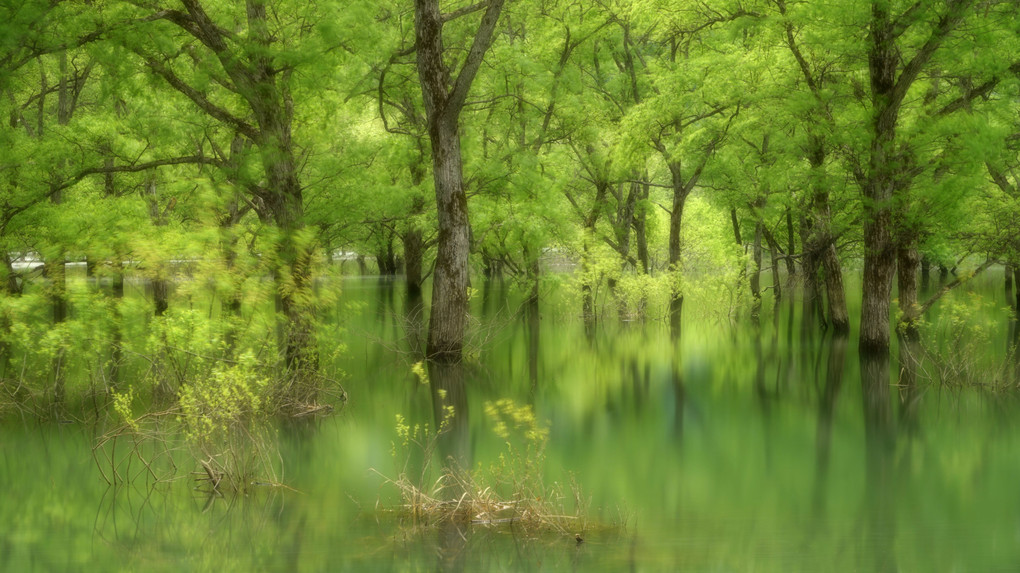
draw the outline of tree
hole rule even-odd
[[[314,242],[305,229],[303,188],[293,131],[295,111],[293,88],[295,69],[309,62],[312,53],[302,53],[290,45],[308,35],[302,26],[310,15],[299,12],[287,20],[271,17],[263,0],[248,0],[241,16],[197,0],[182,0],[183,10],[165,9],[149,12],[148,18],[157,20],[151,36],[172,39],[174,43],[141,41],[136,35],[125,39],[127,45],[153,73],[229,132],[236,133],[253,144],[261,164],[262,182],[244,187],[249,201],[262,221],[271,224],[276,232],[271,257],[276,293],[280,355],[287,370],[304,382],[318,369],[317,346],[314,338],[311,281]],[[171,24],[178,31],[174,34],[164,23]],[[231,31],[241,25],[242,33]]]
[[[415,22],[418,72],[421,85],[429,133],[437,204],[439,233],[427,349],[428,357],[443,362],[460,361],[466,328],[470,245],[467,199],[464,188],[460,143],[459,120],[469,91],[494,35],[504,0],[494,0],[446,15],[441,12],[438,0],[415,0]],[[483,14],[463,64],[451,82],[451,69],[446,59],[452,57],[443,43],[444,25],[454,19],[483,9]]]

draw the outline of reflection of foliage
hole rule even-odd
[[[522,432],[528,443],[528,448],[535,447],[540,456],[548,437],[548,429],[542,427],[538,422],[530,405],[518,405],[510,399],[501,399],[495,402],[486,402],[485,407],[485,413],[493,427],[494,433],[501,438],[509,441],[512,433],[518,433]]]

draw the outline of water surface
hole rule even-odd
[[[2,427],[0,570],[19,571],[371,571],[453,570],[458,571],[1015,571],[1020,565],[1020,444],[1018,399],[1012,392],[947,383],[935,364],[926,364],[911,385],[894,350],[886,384],[863,379],[854,340],[837,340],[803,324],[799,301],[763,313],[760,326],[690,303],[679,339],[662,320],[620,322],[611,311],[594,327],[584,325],[570,297],[547,288],[538,313],[529,312],[512,286],[496,283],[481,289],[474,301],[477,322],[470,359],[456,379],[422,382],[412,371],[422,335],[419,310],[409,308],[400,288],[386,281],[359,279],[343,283],[344,325],[336,330],[349,402],[340,414],[311,424],[283,425],[270,435],[280,454],[273,464],[287,488],[264,486],[245,497],[210,497],[194,488],[195,461],[184,452],[171,452],[180,468],[174,481],[146,479],[145,448],[125,474],[135,476],[127,485],[109,488],[92,453],[98,431],[78,423],[42,424],[12,418]],[[444,448],[468,467],[490,467],[506,449],[484,412],[486,404],[505,398],[530,406],[550,431],[542,469],[547,484],[577,482],[586,512],[575,531],[530,531],[512,526],[419,527],[390,510],[401,503],[397,491],[379,475],[397,476],[406,457],[393,454],[397,413],[412,423],[434,423],[437,385],[456,406],[457,422]],[[1006,354],[1011,327],[992,304],[978,304],[961,292],[956,304],[985,310],[984,354],[969,367],[997,365],[970,376],[1000,387],[1016,380]],[[931,324],[945,353],[977,352],[934,315]],[[565,500],[564,510],[575,511],[575,500]]]

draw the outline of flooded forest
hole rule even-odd
[[[1020,8],[1014,0],[869,1],[720,0],[321,0],[5,0],[0,3],[0,313],[0,571],[1013,571],[1020,561],[1020,326]]]

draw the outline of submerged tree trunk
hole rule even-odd
[[[815,270],[815,291],[817,296],[818,287],[817,270],[819,266],[824,272],[825,291],[828,303],[828,322],[832,327],[835,334],[841,335],[849,332],[849,321],[841,267],[833,236],[829,195],[825,174],[826,152],[825,141],[821,136],[813,135],[811,139],[811,148],[808,155],[812,173],[811,221],[809,239],[805,244],[805,249],[811,258],[810,263]]]
[[[846,335],[849,331],[849,316],[847,308],[841,265],[834,244],[830,242],[828,246],[822,253],[822,261],[824,269],[830,321],[835,335]]]
[[[415,0],[415,20],[417,68],[425,106],[432,155],[439,230],[427,351],[430,358],[444,362],[458,362],[461,358],[467,319],[467,291],[469,284],[469,225],[466,194],[463,187],[462,164],[459,133],[459,117],[469,90],[494,34],[504,0],[491,0],[485,10],[462,68],[452,82],[449,68],[444,60],[443,29],[445,21],[437,0]]]
[[[406,231],[402,238],[404,254],[406,291],[421,294],[423,279],[424,240],[420,229],[414,228]]]
[[[123,351],[122,347],[123,341],[122,315],[120,307],[124,296],[124,278],[123,263],[115,262],[111,285],[111,303],[113,319],[111,341],[111,351],[109,373],[110,389],[114,390],[120,385],[120,371],[123,361]]]
[[[668,165],[671,175],[672,203],[670,214],[670,224],[668,234],[668,260],[669,270],[673,277],[670,298],[669,312],[671,329],[675,337],[679,337],[681,326],[684,295],[682,271],[682,246],[681,239],[682,233],[683,213],[687,197],[699,179],[704,163],[699,167],[688,181],[684,181],[679,162],[669,160]],[[660,143],[660,152],[664,157],[668,156]]]
[[[785,213],[787,236],[787,255],[786,262],[788,274],[788,281],[797,275],[796,263],[793,258],[793,254],[796,253],[796,236],[794,230],[794,226],[792,214],[792,210],[788,207]]]
[[[1017,310],[1019,301],[1018,298],[1014,298],[1014,266],[1007,262],[1005,265],[1004,274],[1004,286],[1006,303],[1015,313]],[[1017,284],[1018,292],[1020,294],[1020,284]]]
[[[890,219],[887,207],[873,209],[865,226],[865,247],[860,339],[861,349],[888,350],[890,341],[890,304],[892,283],[896,268],[895,247],[892,243],[889,231]]]
[[[408,293],[420,295],[424,277],[424,254],[426,247],[422,230],[415,220],[419,215],[424,214],[425,202],[423,197],[417,195],[413,198],[409,224],[402,236],[404,255],[406,289]],[[415,186],[420,185],[420,177],[418,177]]]
[[[873,18],[871,23],[869,55],[873,113],[871,128],[871,139],[867,179],[863,185],[864,205],[864,256],[863,287],[859,345],[862,351],[887,352],[890,344],[890,302],[893,278],[896,266],[896,250],[892,235],[892,202],[895,178],[895,135],[900,101],[893,101],[900,55],[895,45],[893,26],[887,10],[876,1],[872,5]]]
[[[820,262],[817,252],[810,246],[813,242],[811,230],[812,226],[806,218],[802,218],[801,224],[802,242],[805,246],[801,264],[804,281],[802,304],[801,328],[804,330],[816,328],[816,320],[820,318],[824,325],[824,319],[820,311],[820,295],[819,276]]]
[[[782,300],[782,293],[783,289],[780,278],[780,258],[783,254],[777,240],[767,229],[762,223],[763,238],[765,239],[769,249],[772,280],[772,288],[774,301],[778,302]]]
[[[301,388],[292,388],[291,396],[301,400],[311,400],[316,392],[312,384],[308,386],[318,369],[318,351],[314,333],[314,322],[315,310],[312,304],[312,247],[304,243],[300,236],[303,229],[303,205],[300,186],[291,162],[287,161],[285,166],[276,166],[277,177],[276,188],[282,190],[272,208],[275,223],[280,235],[276,248],[275,273],[278,309],[278,328],[280,349],[286,369]]]
[[[919,317],[920,309],[919,305],[917,273],[920,265],[920,258],[918,252],[908,239],[903,238],[897,252],[897,262],[898,294],[899,306],[906,320],[902,326],[907,334],[913,337],[917,337],[918,327],[916,322]]]
[[[166,275],[167,271],[166,266],[169,262],[157,260],[154,264],[154,274],[149,278],[153,297],[154,313],[156,317],[163,316],[169,307],[169,299],[170,285]],[[154,174],[150,175],[145,182],[145,194],[149,207],[150,220],[153,226],[159,228],[167,225],[169,212],[173,209],[174,202],[172,198],[165,208],[161,206],[157,191],[157,186]]]
[[[760,316],[761,300],[760,277],[761,273],[762,255],[762,248],[761,244],[762,234],[762,224],[758,222],[755,229],[755,236],[753,246],[753,266],[749,279],[752,298],[751,316],[756,325]]]
[[[1020,265],[1014,265],[1013,271],[1014,273],[1015,300],[1013,307],[1015,311],[1020,312]]]
[[[649,185],[643,184],[641,188],[637,204],[634,211],[633,221],[634,239],[636,244],[637,258],[639,265],[638,271],[643,274],[649,274],[649,258],[647,236],[647,203],[649,195]]]

